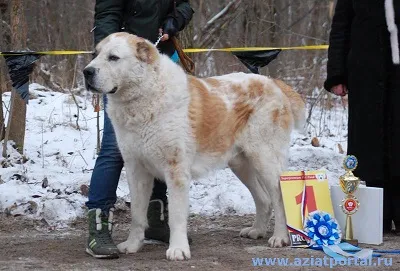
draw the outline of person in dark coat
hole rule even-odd
[[[335,10],[330,34],[327,69],[327,79],[324,84],[325,89],[337,95],[342,96],[348,95],[349,110],[348,123],[348,146],[347,153],[354,155],[359,159],[359,165],[354,174],[366,182],[367,186],[384,188],[384,211],[383,222],[384,232],[392,230],[392,220],[398,232],[400,228],[400,128],[400,80],[399,51],[400,1],[388,0],[384,1],[366,0],[338,0]]]
[[[94,37],[95,45],[110,34],[121,31],[125,31],[147,39],[155,43],[162,33],[162,38],[158,46],[161,53],[168,55],[176,62],[180,59],[170,38],[174,36],[186,26],[192,18],[194,12],[190,5],[188,0],[96,0],[95,8]],[[88,208],[89,236],[87,243],[86,252],[97,258],[119,258],[119,252],[111,237],[113,208],[117,198],[116,193],[121,172],[124,163],[118,148],[113,128],[110,120],[105,110],[102,143],[100,152],[97,158],[91,179],[88,200],[85,204]],[[169,242],[169,233],[167,206],[166,184],[156,179],[148,210],[148,221],[149,227],[145,232],[145,238]],[[107,106],[107,99],[104,95],[104,105]]]

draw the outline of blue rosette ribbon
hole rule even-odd
[[[312,212],[304,219],[304,231],[309,238],[308,243],[310,248],[321,250],[327,255],[338,260],[342,260],[348,257],[356,257],[362,259],[369,258],[373,256],[380,256],[378,255],[373,255],[372,249],[361,249],[346,243],[341,243],[342,239],[342,235],[340,227],[336,219],[332,217],[329,213],[317,210],[317,211]]]
[[[332,217],[329,213],[317,210],[313,212],[309,213],[308,217],[305,218],[304,223],[304,230],[308,237],[310,238],[309,243],[310,246],[315,247],[327,246],[336,245],[341,242],[342,234],[338,223],[336,219]]]

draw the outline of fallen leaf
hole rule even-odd
[[[84,184],[80,186],[81,193],[82,195],[87,197],[89,193],[89,187],[86,185]]]
[[[312,137],[311,144],[313,147],[320,147],[320,143],[318,139],[319,138],[314,137],[313,139]]]
[[[344,152],[343,148],[339,142],[338,146],[339,152],[340,154],[344,154]]]

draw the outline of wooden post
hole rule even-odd
[[[7,156],[6,155],[7,148],[6,147],[7,141],[11,140],[15,142],[17,150],[22,154],[24,149],[24,144],[26,120],[26,104],[16,91],[15,89],[12,89],[10,110],[10,114],[8,120],[8,124],[6,128],[5,141],[4,139],[5,145],[3,151],[3,156]],[[27,33],[26,28],[26,23],[24,13],[23,1],[19,0],[11,0],[11,12],[10,14],[12,35],[11,38],[11,46],[13,50],[21,49],[26,48]]]
[[[3,108],[3,104],[2,95],[5,89],[7,89],[6,76],[7,71],[5,67],[5,65],[3,65],[3,61],[1,61],[0,66],[0,141],[4,139],[5,133],[5,122]],[[0,40],[0,48],[6,48],[8,44],[9,46],[10,40],[10,34],[7,27],[9,26],[7,22],[6,23],[4,19],[3,20],[0,24],[1,24],[0,29],[1,30],[0,35],[0,36],[4,38]],[[4,0],[0,0],[0,18],[3,18],[7,17],[5,15],[8,9],[8,4],[9,3]]]

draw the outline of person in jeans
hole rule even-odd
[[[149,40],[154,43],[158,40],[160,33],[162,33],[162,38],[158,46],[161,53],[169,55],[176,63],[180,60],[170,38],[174,36],[186,26],[192,18],[194,12],[187,0],[96,0],[95,8],[94,37],[95,45],[110,34],[122,31],[134,34]],[[112,211],[117,198],[116,193],[120,176],[124,163],[118,148],[112,124],[105,110],[104,115],[104,122],[103,135],[100,153],[97,158],[91,179],[87,204],[88,210],[89,237],[87,243],[86,252],[97,258],[119,258],[119,252],[112,239]],[[148,212],[149,227],[145,232],[145,238],[169,242],[169,232],[167,207],[166,184],[155,178],[153,191],[150,202]],[[107,98],[104,94],[103,100],[105,108],[107,107]]]

